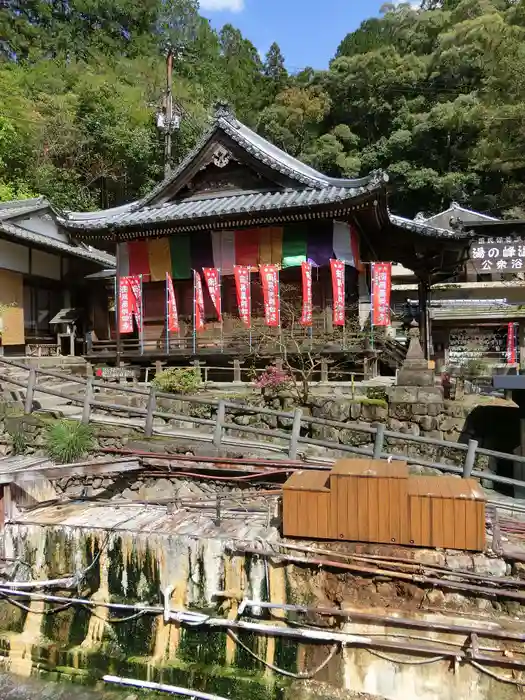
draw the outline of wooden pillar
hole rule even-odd
[[[418,293],[420,316],[419,321],[421,342],[426,359],[430,359],[432,355],[431,330],[429,307],[430,289],[428,282],[426,280],[418,279]]]
[[[519,320],[518,329],[518,337],[519,359],[519,372],[521,373],[525,372],[525,320]]]
[[[120,244],[117,235],[116,242],[116,269],[115,292],[115,316],[116,348],[116,366],[120,368],[121,360],[121,346],[119,298],[121,271],[121,253]]]

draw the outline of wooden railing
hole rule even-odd
[[[50,370],[33,367],[0,358],[0,366],[16,368],[27,372],[27,380],[12,377],[5,371],[0,371],[0,382],[25,389],[24,412],[30,415],[35,409],[35,394],[40,393],[67,399],[82,408],[80,420],[85,423],[100,421],[101,417],[94,414],[94,410],[126,414],[130,419],[130,427],[139,427],[131,421],[138,419],[145,436],[150,437],[156,432],[168,436],[200,441],[211,442],[218,451],[229,445],[284,452],[292,459],[297,459],[302,453],[301,447],[309,445],[374,458],[388,458],[437,469],[441,471],[517,487],[525,487],[525,481],[502,476],[475,468],[477,457],[489,457],[525,465],[525,457],[479,447],[478,441],[472,439],[466,444],[446,441],[387,430],[381,422],[369,425],[307,416],[300,407],[290,413],[222,399],[218,400],[201,397],[157,392],[152,385],[149,389],[115,384],[97,380],[92,377],[86,379]],[[433,446],[457,454],[457,464],[430,461],[414,456],[388,451],[390,439],[408,444]],[[306,434],[314,426],[324,426],[369,435],[373,447],[361,447],[312,438]],[[262,416],[272,416],[289,425],[288,429],[266,429],[249,425],[239,425],[228,419],[232,414],[241,412]],[[207,418],[179,413],[157,410],[157,402],[161,400],[187,403],[193,406],[209,406],[215,409],[215,418]],[[145,408],[97,400],[97,391],[110,390],[144,397]],[[46,386],[38,385],[38,377],[56,378],[68,383],[77,383],[83,392],[82,398]],[[154,418],[182,422],[197,427],[189,431],[160,431],[154,429]],[[229,436],[236,432],[279,440],[281,445],[262,440],[253,442]],[[315,457],[315,464],[333,462]]]

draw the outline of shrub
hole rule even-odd
[[[158,390],[163,393],[186,394],[196,393],[200,387],[201,383],[201,379],[198,370],[194,369],[177,368],[173,367],[164,370],[157,374],[152,381],[152,385]]]
[[[12,441],[13,455],[22,455],[26,453],[27,447],[27,442],[25,434],[21,430],[17,430],[11,434]]]
[[[94,440],[91,426],[83,424],[79,422],[62,419],[53,422],[47,427],[45,435],[45,445],[48,456],[55,461],[59,463],[66,464],[71,463],[82,458],[83,456],[94,448]]]
[[[286,389],[292,384],[293,380],[288,372],[287,372],[272,365],[267,367],[263,373],[258,376],[254,383],[257,387],[270,393],[277,393]]]

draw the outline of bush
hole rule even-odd
[[[79,422],[62,419],[54,422],[47,427],[45,435],[45,443],[46,451],[49,457],[58,463],[67,464],[80,459],[94,448],[94,440],[91,426],[83,424]]]
[[[16,455],[22,455],[26,453],[27,447],[27,442],[25,434],[21,430],[17,430],[11,434],[13,454]]]
[[[199,390],[201,383],[200,373],[195,369],[176,368],[172,367],[164,370],[157,374],[152,381],[152,385],[159,391],[164,393],[185,394],[195,393]]]
[[[265,369],[263,373],[258,376],[254,382],[255,386],[270,393],[274,393],[276,394],[289,388],[293,381],[293,380],[289,373],[272,365]]]

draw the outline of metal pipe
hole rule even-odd
[[[192,689],[183,688],[160,683],[156,683],[148,681],[137,680],[107,675],[105,675],[102,680],[107,683],[128,687],[132,687],[171,694],[190,698],[196,700],[228,700],[221,696],[209,694]]]
[[[415,582],[453,590],[461,590],[484,595],[496,596],[525,601],[525,592],[515,591],[499,588],[491,588],[462,583],[443,579],[439,579],[416,574],[409,574],[401,572],[383,569],[366,567],[343,563],[331,560],[316,559],[277,554],[273,551],[264,550],[248,547],[239,548],[229,547],[231,551],[250,553],[258,556],[269,557],[298,564],[311,566],[332,568],[378,576],[382,576]]]
[[[153,607],[140,604],[130,605],[70,598],[59,596],[44,595],[26,592],[14,591],[0,587],[0,593],[9,598],[15,596],[44,601],[84,605],[91,607],[104,607],[109,609],[130,610],[164,616],[166,622],[175,622],[192,627],[206,626],[220,629],[246,631],[272,636],[306,640],[311,643],[340,643],[347,646],[388,649],[397,653],[407,652],[414,655],[433,656],[437,655],[458,660],[470,660],[471,654],[465,650],[436,647],[429,645],[407,643],[403,644],[398,640],[383,640],[369,636],[302,627],[291,628],[259,622],[211,617],[204,614],[186,610],[169,610],[169,602],[165,602],[165,607],[157,606]],[[476,659],[481,662],[509,667],[525,669],[525,662],[512,657],[498,657],[476,654]]]

